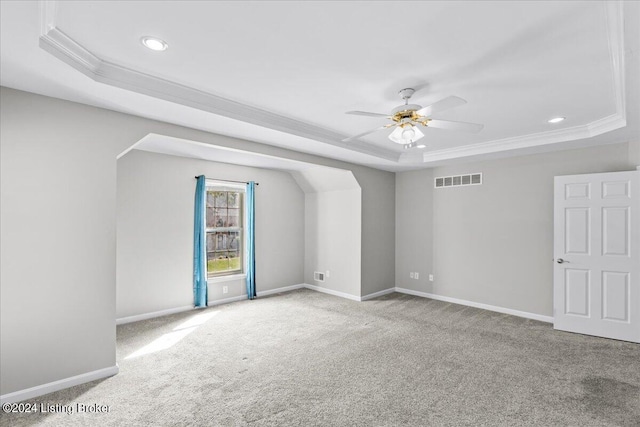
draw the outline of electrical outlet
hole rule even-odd
[[[419,272],[415,272],[414,277],[417,281],[419,278]]]
[[[228,286],[223,286],[222,290],[223,292],[223,294],[227,294],[228,292]]]
[[[326,276],[327,278],[330,277],[330,272],[328,269],[326,272]]]
[[[409,275],[412,280],[414,277],[414,272],[410,272],[410,273]]]
[[[434,276],[433,274],[429,274],[429,281],[433,282],[434,280]]]

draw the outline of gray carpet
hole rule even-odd
[[[303,290],[145,321],[118,327],[118,376],[51,394],[34,401],[52,404],[90,404],[111,405],[109,414],[2,415],[2,425],[198,426],[399,426],[640,426],[640,345],[555,331],[549,324],[438,301],[398,294],[360,303]],[[124,358],[197,315],[216,313],[170,348],[133,358]]]

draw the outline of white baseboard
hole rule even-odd
[[[395,292],[395,288],[390,288],[384,290],[373,293],[360,297],[360,301],[365,301]]]
[[[361,301],[360,297],[350,294],[321,287],[313,285],[307,284],[305,282],[304,287],[305,288],[319,292],[328,294],[348,299],[355,301]]]
[[[192,310],[206,307],[183,306],[175,308],[163,310],[137,315],[129,316],[116,319],[116,325],[118,325],[140,321]],[[257,296],[265,296],[273,294],[285,292],[305,287],[304,283],[269,290],[257,292]],[[208,301],[208,306],[214,306],[243,300],[247,299],[246,294],[219,300],[212,300]]]
[[[196,307],[199,309],[203,309],[208,307],[220,305],[229,303],[234,302],[245,300],[246,300],[248,295],[245,294],[237,296],[218,300],[209,300],[207,306],[200,307]]]
[[[295,285],[287,286],[269,290],[261,291],[256,292],[257,297],[265,296],[294,290],[303,288],[305,286],[302,284],[297,284]],[[212,300],[208,302],[208,305],[211,306],[219,305],[248,299],[247,298],[247,293],[242,295],[228,298],[220,300]]]
[[[540,321],[549,323],[553,323],[553,317],[527,312],[491,305],[444,296],[401,288],[396,287],[394,291],[401,293],[447,302],[462,305],[473,307],[496,312]]]
[[[303,288],[306,286],[303,284],[295,284],[297,285],[293,285],[264,291],[258,291],[257,294],[258,297],[270,295],[294,290]]]
[[[110,377],[119,373],[119,368],[117,364],[114,366],[93,371],[56,381],[22,390],[6,394],[0,396],[0,404],[11,403],[27,400],[57,391],[71,387],[100,379]]]
[[[163,310],[137,315],[129,316],[116,319],[116,325],[118,325],[130,323],[168,315],[188,311],[194,309],[194,306],[184,306],[175,308]]]
[[[441,301],[453,303],[516,316],[540,321],[549,323],[553,323],[553,317],[501,307],[465,300],[397,287],[387,289],[370,294],[361,297],[354,295],[317,286],[304,283],[263,291],[256,292],[258,297],[296,290],[303,288],[344,298],[355,301],[366,301],[390,293],[397,292]],[[193,305],[175,308],[116,319],[116,324],[119,325],[154,318],[187,311],[194,309]],[[214,306],[243,300],[247,298],[245,294],[220,300],[213,300],[208,302],[208,306]]]

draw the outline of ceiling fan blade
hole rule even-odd
[[[349,111],[344,114],[358,115],[362,116],[375,117],[384,117],[386,118],[391,117],[387,114],[377,113],[372,112],[356,111]]]
[[[463,105],[467,103],[464,99],[454,96],[450,96],[421,109],[417,111],[417,115],[425,117],[429,117],[433,114],[455,107]]]
[[[476,133],[483,129],[484,125],[480,124],[471,123],[465,122],[460,122],[444,120],[430,119],[427,123],[427,127],[431,127],[435,128],[451,130],[463,131],[465,132]]]
[[[342,140],[344,142],[348,142],[366,135],[376,132],[380,130],[387,129],[396,125],[397,124],[393,123],[391,124],[385,125],[354,136],[349,137]]]

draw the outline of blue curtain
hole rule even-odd
[[[197,181],[195,195],[194,235],[194,249],[193,280],[194,302],[195,307],[208,306],[207,268],[206,247],[206,232],[205,228],[206,224],[205,218],[206,194],[206,189],[205,176],[202,175],[197,177]]]
[[[253,300],[256,296],[255,279],[255,196],[254,192],[255,188],[255,182],[251,181],[247,183],[246,193],[247,217],[246,242],[247,265],[246,278],[246,285],[248,298]]]

